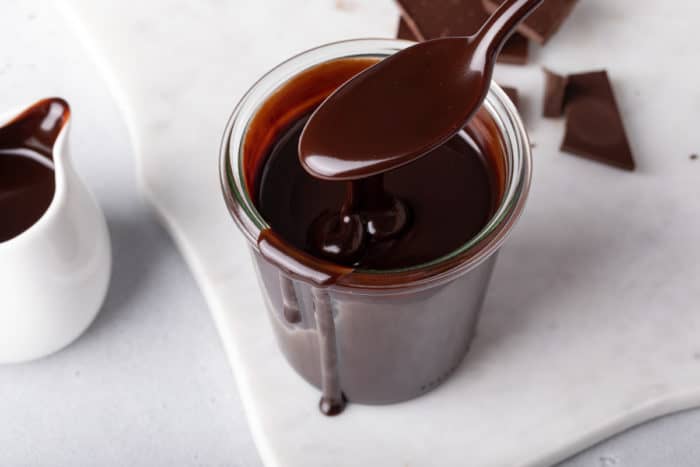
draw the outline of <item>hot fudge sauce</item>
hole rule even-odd
[[[278,235],[295,247],[311,255],[324,257],[333,256],[343,265],[355,268],[383,270],[405,268],[429,262],[458,249],[483,228],[495,209],[498,194],[484,154],[465,131],[419,160],[383,175],[383,179],[366,179],[353,190],[347,186],[356,182],[334,182],[318,179],[308,174],[299,163],[297,150],[299,135],[309,115],[305,115],[291,125],[271,147],[259,179],[257,198],[259,211]],[[406,209],[403,231],[384,237],[373,236],[372,232],[390,231],[392,227],[367,225],[365,218],[372,218],[372,210],[383,197],[388,197],[388,205],[399,201]],[[336,246],[340,250],[330,255],[323,251],[321,236],[340,238]],[[319,236],[318,223],[332,224],[328,219],[337,219],[338,226],[331,226]],[[352,200],[355,207],[343,213],[348,195],[359,199]],[[357,228],[352,224],[365,222],[366,226]],[[383,205],[377,208],[381,213]]]
[[[52,148],[55,140],[68,118],[68,105],[61,99],[53,98],[40,101],[0,129],[0,243],[9,240],[21,234],[37,222],[47,210],[53,199],[55,188]]]
[[[261,255],[281,269],[278,286],[281,297],[282,317],[291,326],[303,326],[298,296],[291,278],[300,279],[316,285],[312,290],[320,367],[319,381],[323,392],[319,408],[327,415],[341,413],[346,401],[342,390],[333,307],[325,287],[341,282],[355,271],[377,270],[384,271],[421,265],[449,254],[461,247],[482,230],[496,209],[503,192],[502,148],[497,137],[484,127],[480,115],[467,129],[419,160],[384,174],[354,181],[331,181],[315,178],[303,169],[298,156],[299,136],[309,116],[328,94],[350,77],[377,62],[371,58],[348,58],[322,64],[294,78],[267,99],[248,128],[244,148],[244,175],[258,211],[270,226],[257,240]],[[334,246],[337,251],[325,251]]]

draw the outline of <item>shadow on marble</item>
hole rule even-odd
[[[106,212],[107,221],[112,243],[113,256],[112,277],[107,295],[101,311],[95,321],[86,332],[86,336],[102,334],[103,330],[129,313],[129,306],[152,281],[155,267],[167,253],[167,249],[172,247],[170,239],[147,207],[142,206],[127,213]]]

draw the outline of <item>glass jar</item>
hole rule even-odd
[[[341,388],[345,397],[352,402],[378,404],[398,402],[421,395],[444,381],[461,362],[471,343],[498,251],[523,210],[531,179],[531,156],[528,138],[516,108],[503,91],[494,82],[483,106],[469,126],[472,138],[494,141],[499,145],[497,160],[493,161],[500,183],[500,202],[493,216],[481,232],[458,249],[429,263],[398,270],[382,271],[354,270],[331,285],[319,285],[320,281],[301,281],[299,272],[315,268],[324,262],[301,253],[277,262],[274,255],[261,253],[261,234],[270,227],[257,210],[250,192],[249,162],[257,139],[270,136],[249,134],[251,123],[287,83],[332,61],[348,58],[382,58],[411,45],[409,41],[365,39],[340,42],[318,47],[289,59],[262,77],[241,100],[230,118],[223,137],[220,158],[221,181],[225,200],[232,217],[248,241],[265,301],[280,348],[293,368],[310,383],[327,391],[332,386]],[[299,106],[310,105],[309,96],[299,96]],[[289,118],[284,109],[276,109],[279,119]],[[285,245],[285,251],[295,251],[290,245]],[[320,311],[329,309],[329,319]]]

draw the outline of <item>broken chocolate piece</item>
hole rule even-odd
[[[503,90],[508,96],[517,108],[519,108],[519,93],[517,89],[513,87],[505,86],[500,86]]]
[[[352,1],[350,0],[336,0],[335,5],[336,9],[349,12],[355,10],[357,5]]]
[[[566,96],[566,130],[561,149],[572,154],[612,165],[627,170],[634,170],[635,165],[624,126],[611,84],[605,71],[570,75]]]
[[[402,10],[406,25],[418,40],[426,40],[451,36],[468,36],[476,33],[489,17],[483,5],[481,0],[396,0]],[[515,33],[507,42],[501,52],[498,61],[502,63],[523,64],[527,63],[528,49],[528,41],[522,35]]]
[[[552,36],[557,32],[565,20],[570,14],[578,0],[546,0],[519,26],[518,31],[524,36],[543,45],[547,43]],[[493,12],[506,0],[484,0],[484,6],[488,12]]]
[[[545,75],[544,105],[543,103],[543,116],[547,118],[558,118],[562,116],[564,112],[565,100],[568,81],[568,77],[559,75],[545,68],[542,69]]]
[[[399,39],[415,41],[419,41],[419,39],[413,32],[403,17],[400,17],[399,24],[397,32],[397,38]]]

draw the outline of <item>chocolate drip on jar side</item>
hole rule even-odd
[[[286,321],[290,324],[296,324],[301,322],[301,314],[292,279],[289,278],[283,275],[280,275],[280,286],[282,295],[283,309],[283,314]]]
[[[313,288],[312,292],[319,343],[321,367],[322,396],[319,403],[320,410],[327,416],[339,415],[345,408],[346,400],[342,392],[341,386],[336,333],[331,302],[327,291],[323,289]]]

